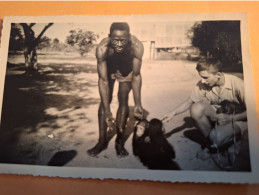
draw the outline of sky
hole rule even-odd
[[[69,30],[81,28],[79,29],[89,30],[99,34],[99,41],[108,36],[111,23],[106,22],[84,23],[73,23],[69,22],[71,23],[54,23],[43,35],[47,36],[53,40],[54,38],[58,38],[60,41],[64,43],[68,34],[69,36]],[[193,26],[194,22],[187,21],[189,22],[166,22],[162,23],[152,22],[138,22],[140,23],[132,22],[128,22],[131,30],[131,34],[136,35],[138,38],[139,36],[141,40],[147,39],[151,39],[152,33],[154,38],[154,36],[165,36],[165,26],[169,25],[178,28],[178,26],[188,25],[187,26],[189,30],[189,27]],[[34,29],[36,35],[40,33],[46,24],[47,23],[38,23],[34,26],[33,27],[33,31]],[[185,35],[186,31],[181,28],[180,33],[181,34]],[[171,35],[174,36],[179,35],[179,33],[175,34],[175,33]],[[156,27],[154,30],[154,25]],[[167,35],[168,37],[168,33],[167,31]],[[170,31],[169,34],[170,36]]]
[[[102,36],[108,36],[109,29],[109,25],[111,24],[99,23],[100,24],[94,23],[55,23],[43,34],[46,36],[47,36],[52,39],[57,38],[62,42],[65,42],[66,37],[69,35],[69,31],[73,29],[78,29],[78,28],[86,30],[89,30],[99,34],[100,38]],[[35,34],[39,34],[42,30],[46,24],[44,23],[37,23],[33,28],[33,29],[35,32]]]

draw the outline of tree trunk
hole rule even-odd
[[[24,52],[25,61],[26,73],[27,74],[33,74],[38,72],[37,57],[37,55],[36,48],[30,49],[26,48]]]
[[[25,61],[26,73],[24,74],[33,74],[38,72],[37,56],[37,52],[36,49],[39,42],[41,38],[45,32],[49,27],[53,25],[53,23],[50,23],[44,27],[44,28],[38,36],[36,39],[35,34],[32,28],[35,24],[36,23],[32,23],[29,25],[25,23],[20,23],[23,28],[25,36],[25,46],[24,53]]]

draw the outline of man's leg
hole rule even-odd
[[[117,113],[116,121],[117,125],[117,136],[115,145],[116,151],[118,156],[123,157],[128,155],[128,153],[124,147],[124,142],[123,137],[126,124],[129,114],[128,98],[130,90],[131,90],[131,82],[120,82],[119,84],[118,99],[119,103],[119,107]]]
[[[87,153],[91,156],[95,156],[99,154],[102,151],[106,149],[108,144],[106,138],[107,128],[107,124],[106,124],[104,108],[102,104],[103,103],[100,103],[98,111],[98,116],[99,134],[99,138],[97,144],[92,148],[87,151]],[[109,101],[111,104],[112,98],[112,97],[114,85],[115,80],[110,80],[109,83],[110,94],[109,95]]]
[[[237,124],[235,123],[229,123],[225,125],[218,125],[218,126],[211,130],[210,136],[209,136],[213,143],[217,145],[217,146],[221,146],[227,143],[233,139],[234,132],[235,134],[236,135],[240,135],[241,131],[241,130]]]
[[[197,152],[197,158],[204,160],[208,159],[210,156],[209,152],[208,147],[212,144],[210,139],[209,138],[210,132],[212,128],[211,121],[214,121],[214,117],[216,113],[216,112],[210,104],[198,103],[196,103],[192,105],[191,110],[191,115],[194,120],[195,120],[197,125],[201,131],[204,137],[204,140],[202,144],[202,150]]]
[[[194,120],[195,120],[197,125],[201,131],[205,138],[207,138],[209,135],[212,128],[211,123],[212,121],[216,121],[214,119],[216,112],[210,104],[196,103],[192,105],[191,110],[191,115]]]

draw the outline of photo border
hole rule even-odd
[[[145,15],[135,15],[121,16],[117,15],[111,16],[110,15],[104,16],[50,16],[28,17],[4,17],[1,43],[0,64],[0,108],[2,111],[2,106],[4,83],[6,68],[8,54],[8,50],[10,30],[10,24],[13,22],[38,22],[45,23],[52,22],[65,23],[69,22],[78,23],[84,23],[74,21],[86,21],[81,18],[93,18],[108,17],[105,21],[110,22],[120,18],[120,21],[131,21],[132,16],[141,18],[138,21],[145,17],[147,21],[161,21],[163,17],[168,16],[168,21],[184,21],[192,19],[192,21],[205,21],[205,17],[207,21],[220,20],[241,20],[241,35],[242,53],[244,77],[249,133],[249,140],[251,167],[252,172],[227,172],[205,171],[187,171],[183,170],[179,171],[162,171],[134,169],[122,169],[100,168],[70,167],[57,167],[30,165],[0,164],[0,173],[11,174],[28,174],[36,176],[64,177],[83,178],[93,178],[104,179],[109,178],[116,179],[139,180],[165,181],[176,182],[202,182],[209,183],[213,182],[236,183],[255,183],[259,182],[259,160],[257,148],[259,148],[258,130],[258,126],[256,109],[255,92],[252,69],[250,52],[249,51],[249,32],[246,13],[216,13],[212,14],[191,14]],[[95,20],[89,20],[93,22]]]

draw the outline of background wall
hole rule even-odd
[[[88,15],[111,14],[121,15],[136,14],[163,14],[186,13],[208,13],[231,12],[243,12],[247,13],[250,36],[250,51],[254,77],[256,97],[257,107],[257,111],[259,111],[259,65],[258,67],[259,59],[259,39],[258,35],[259,31],[259,27],[258,23],[259,17],[259,2],[169,2],[93,2],[56,2],[0,2],[0,20],[5,16],[31,16],[54,15]],[[101,180],[88,180],[61,178],[34,177],[30,176],[4,175],[0,175],[0,190],[1,194],[61,194],[98,194],[102,193],[111,194],[132,194],[136,193],[153,194],[161,193],[168,194],[189,194],[193,193],[200,194],[228,194],[232,193],[239,194],[255,194],[259,192],[259,185],[241,185],[219,184],[176,184],[157,182],[139,181]]]

